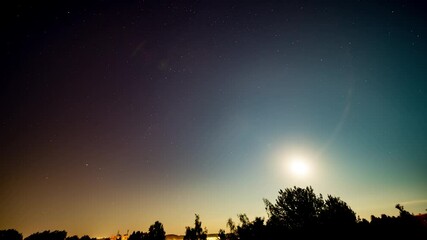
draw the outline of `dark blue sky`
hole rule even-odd
[[[400,203],[415,214],[425,211],[427,202],[427,95],[426,27],[425,4],[421,1],[142,1],[109,1],[67,1],[55,4],[18,2],[2,10],[4,35],[1,46],[2,76],[1,91],[2,101],[0,183],[2,191],[0,228],[15,228],[27,235],[33,232],[49,229],[66,229],[70,234],[107,236],[119,230],[143,230],[159,219],[168,233],[183,233],[198,212],[210,233],[224,227],[227,219],[246,212],[249,217],[266,216],[262,198],[274,200],[280,188],[312,185],[316,192],[341,197],[360,216],[369,219],[370,215],[397,214],[395,204]],[[297,156],[309,169],[306,175],[295,176],[287,167]]]

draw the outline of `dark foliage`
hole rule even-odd
[[[398,217],[383,214],[379,217],[371,216],[371,220],[356,218],[355,212],[340,198],[329,195],[324,200],[322,195],[316,195],[311,187],[304,188],[294,187],[281,190],[274,204],[264,198],[267,212],[269,217],[266,222],[263,218],[257,217],[251,222],[246,214],[238,214],[239,223],[236,225],[231,218],[225,223],[230,232],[220,229],[218,233],[219,240],[243,240],[284,239],[401,239],[427,239],[427,214],[415,216],[407,211],[399,203],[395,206],[399,213]],[[128,240],[165,240],[166,237],[162,222],[157,221],[150,226],[147,233],[140,231],[134,232],[130,235]],[[46,231],[35,233],[25,238],[24,240],[96,240],[86,235],[79,238],[75,236],[66,237],[67,233],[63,231]],[[202,227],[200,217],[196,213],[193,227],[186,227],[186,233],[183,240],[207,240],[207,229]],[[23,240],[21,233],[13,229],[0,230],[0,240]]]
[[[18,230],[13,229],[9,229],[7,230],[0,230],[0,240],[22,240],[23,238],[22,234],[17,231]]]
[[[148,238],[147,235],[148,234],[141,231],[139,231],[135,232],[135,231],[129,236],[128,240],[144,240]]]
[[[427,236],[427,227],[422,225],[420,221],[412,214],[404,210],[403,206],[398,204],[396,207],[400,212],[399,217],[390,217],[383,214],[380,219],[372,216],[370,223],[365,219],[357,219],[353,210],[343,201],[340,198],[329,195],[325,201],[321,195],[317,196],[311,187],[302,188],[294,187],[279,191],[279,195],[274,204],[267,200],[264,200],[269,217],[267,224],[267,230],[265,236],[269,238],[281,238],[285,236],[291,239],[296,238],[300,239],[317,238],[340,239],[351,238],[366,238],[370,239],[374,237],[380,239],[388,238],[393,239],[397,236],[405,236],[405,239],[420,238]]]
[[[238,216],[240,221],[240,225],[237,227],[237,231],[236,232],[239,239],[250,240],[255,240],[264,238],[266,235],[266,227],[264,224],[264,219],[259,217],[256,217],[254,221],[249,221],[249,218],[245,215],[247,214],[239,214]]]
[[[363,229],[366,233],[379,238],[387,238],[392,239],[397,237],[395,236],[404,236],[405,239],[427,239],[427,225],[425,225],[423,221],[412,214],[406,211],[402,205],[398,204],[397,203],[396,207],[399,211],[399,216],[396,217],[383,214],[379,217],[371,216],[371,220],[369,224]]]
[[[150,226],[148,231],[149,232],[145,233],[142,231],[135,231],[129,236],[128,240],[165,240],[166,236],[166,234],[164,230],[163,224],[158,221],[155,222],[155,223]]]
[[[298,231],[302,229],[311,228],[319,224],[320,222],[320,217],[324,204],[322,196],[317,197],[311,187],[302,188],[294,187],[279,191],[279,195],[275,204],[273,204],[264,198],[266,209],[270,217],[268,221],[269,225],[281,228],[288,231]]]
[[[67,233],[66,231],[44,231],[42,232],[38,232],[31,235],[25,238],[25,240],[62,240],[66,239]]]
[[[96,238],[91,238],[91,237],[87,235],[83,235],[80,239],[81,240],[96,240]]]
[[[76,235],[72,235],[74,236],[67,237],[66,240],[79,240],[79,237]]]
[[[219,240],[226,240],[227,238],[227,236],[224,229],[220,229],[218,233]]]
[[[163,227],[163,224],[158,221],[157,220],[154,224],[149,227],[148,238],[146,239],[151,240],[165,240],[166,237],[164,236],[166,235]]]
[[[202,228],[202,223],[200,220],[199,214],[198,216],[196,213],[195,218],[195,226],[194,228],[186,227],[186,233],[184,237],[184,240],[206,240],[207,238],[207,230]]]

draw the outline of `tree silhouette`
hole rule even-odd
[[[264,201],[266,205],[266,209],[270,218],[269,223],[276,226],[279,226],[287,230],[298,230],[314,226],[318,223],[323,203],[322,194],[318,198],[315,194],[311,186],[304,188],[295,187],[293,188],[288,188],[279,191],[279,195],[275,204],[273,204],[265,198]]]
[[[165,232],[163,226],[163,224],[158,221],[157,220],[154,224],[149,227],[148,238],[150,240],[165,240],[166,236],[165,237]]]
[[[225,225],[231,230],[227,234],[224,229],[219,229],[218,236],[219,240],[250,240],[273,239],[389,239],[396,239],[397,235],[401,239],[425,239],[427,235],[427,214],[415,215],[406,211],[401,203],[395,206],[399,211],[399,216],[388,216],[383,214],[379,217],[371,216],[371,221],[357,217],[353,210],[342,199],[330,195],[324,200],[321,194],[316,195],[311,186],[304,188],[295,187],[279,190],[279,195],[274,204],[264,198],[268,217],[266,225],[263,217],[257,217],[251,222],[246,214],[238,214],[239,223],[237,225],[230,217]],[[86,235],[80,238],[76,235],[67,237],[67,231],[44,231],[34,233],[24,239],[29,240],[97,240]],[[141,231],[133,232],[127,240],[166,240],[163,224],[157,221],[149,227],[147,234]],[[207,240],[207,229],[202,227],[202,223],[198,214],[195,214],[194,227],[186,227],[185,240]],[[16,229],[0,230],[0,240],[23,240],[22,235]]]
[[[237,230],[238,230],[235,224],[232,219],[233,218],[229,218],[227,221],[226,225],[229,229],[230,232],[228,233],[226,233],[224,229],[220,229],[218,233],[218,238],[221,240],[235,240],[239,239],[238,236]]]
[[[85,235],[81,237],[80,240],[91,240],[91,238],[87,235]]]
[[[266,230],[266,228],[264,224],[264,219],[260,217],[256,217],[254,221],[250,221],[246,214],[239,214],[238,216],[240,221],[240,225],[237,228],[237,234],[239,239],[242,240],[254,240],[261,239],[265,238]]]
[[[395,206],[399,211],[399,216],[388,216],[383,214],[379,217],[371,216],[371,220],[369,226],[365,232],[377,238],[386,238],[393,239],[400,235],[402,239],[425,239],[427,235],[427,226],[423,223],[422,219],[418,219],[417,217],[405,210],[403,206],[399,204]]]
[[[65,231],[52,231],[54,232],[47,231],[43,231],[45,232],[40,232],[34,233],[31,235],[25,238],[25,240],[62,240],[66,239],[67,232]]]
[[[226,240],[227,238],[227,236],[224,229],[219,229],[218,236],[219,240]]]
[[[133,231],[131,235],[129,236],[128,240],[165,240],[166,238],[166,234],[164,230],[163,224],[158,221],[151,225],[150,226],[147,233],[145,233],[142,231]]]
[[[206,240],[207,238],[207,232],[206,228],[204,231],[202,228],[202,223],[198,214],[195,214],[195,226],[194,228],[186,227],[186,233],[184,237],[184,240]]]
[[[329,195],[325,201],[320,193],[317,197],[311,186],[304,188],[294,187],[279,191],[279,195],[276,200],[275,204],[265,199],[264,200],[269,218],[267,222],[268,234],[273,238],[278,236],[287,235],[298,238],[309,237],[318,237],[323,235],[328,238],[341,237],[338,231],[352,232],[356,227],[356,215],[352,209],[343,201],[340,198]]]
[[[235,224],[232,219],[233,218],[229,218],[227,222],[227,224],[226,224],[230,231],[226,236],[227,238],[227,240],[236,240],[238,239],[237,232],[237,228]]]
[[[136,231],[138,232],[133,231],[133,233],[129,236],[128,240],[142,240],[146,239],[146,236],[147,234],[141,231]]]
[[[328,198],[324,201],[324,205],[321,211],[320,217],[320,221],[322,224],[333,225],[351,225],[356,223],[356,215],[354,211],[343,201],[338,197],[334,197],[328,194]]]
[[[395,206],[399,211],[399,217],[396,218],[396,224],[397,226],[401,231],[408,232],[415,236],[422,236],[427,237],[427,225],[422,225],[425,224],[421,219],[416,219],[418,218],[404,209],[403,205],[398,204]]]
[[[79,240],[79,237],[76,235],[72,235],[74,236],[67,237],[66,240]]]
[[[18,230],[13,229],[9,229],[7,230],[0,230],[0,240],[22,240],[23,238],[22,234],[17,231]]]

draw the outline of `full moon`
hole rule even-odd
[[[289,180],[293,179],[299,181],[313,180],[317,174],[317,158],[309,148],[295,147],[286,147],[278,148],[274,154],[274,160],[278,167],[276,170],[278,174],[288,179]]]
[[[295,157],[291,159],[290,166],[290,170],[292,174],[298,177],[303,177],[308,175],[310,169],[306,159],[299,157]]]

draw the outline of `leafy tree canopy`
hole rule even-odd
[[[184,240],[206,240],[207,238],[207,230],[202,228],[202,223],[198,214],[195,214],[195,226],[194,228],[186,227],[186,233],[184,237]]]
[[[154,224],[149,227],[148,238],[148,240],[165,240],[166,236],[164,229],[163,224],[158,221],[157,220]]]
[[[268,224],[288,230],[298,230],[316,227],[320,225],[346,225],[356,223],[356,215],[346,203],[339,198],[328,195],[328,199],[324,200],[322,195],[316,195],[310,185],[309,187],[303,188],[298,187],[288,188],[279,191],[279,195],[274,204],[268,200],[264,199],[268,216],[269,214]]]

